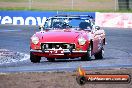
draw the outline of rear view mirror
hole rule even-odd
[[[100,30],[100,27],[99,26],[95,26],[95,29]]]
[[[45,26],[41,25],[40,24],[39,29],[43,30],[43,27]]]

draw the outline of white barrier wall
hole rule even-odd
[[[101,13],[97,12],[95,17],[97,17],[95,19],[96,23],[95,21],[96,25],[98,25],[102,27],[110,27],[125,28],[132,28],[132,13]]]

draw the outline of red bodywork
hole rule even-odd
[[[104,42],[105,37],[104,30],[97,30],[96,32],[90,31],[78,30],[72,29],[74,28],[70,28],[68,29],[57,29],[45,31],[36,32],[35,37],[36,35],[39,39],[39,43],[35,44],[32,43],[32,41],[30,41],[30,49],[31,47],[30,53],[31,51],[34,55],[41,56],[48,58],[74,58],[81,57],[85,55],[88,49],[90,42],[92,42],[93,43],[92,48],[93,48],[92,53],[93,54],[99,51],[99,41]],[[41,47],[42,49],[41,44],[43,43],[63,43],[74,44],[75,46],[73,50],[71,51],[73,52],[66,51],[62,49],[56,49],[48,50],[44,52],[42,52]],[[78,37],[79,38],[81,37],[85,38],[86,42],[84,45],[79,45],[78,41]]]

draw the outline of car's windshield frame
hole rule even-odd
[[[56,20],[56,22],[62,22],[65,23],[65,26],[68,26],[63,28],[63,27],[60,27],[60,29],[64,29],[64,28],[79,28],[79,25],[78,26],[69,25],[70,21],[77,20],[81,22],[82,21],[82,22],[86,22],[90,24],[90,26],[93,26],[94,23],[93,22],[91,22],[91,19],[89,19],[84,17],[84,18],[80,18],[80,17],[51,17],[47,19],[44,25],[44,29],[54,29],[54,28],[59,28],[59,27],[56,27],[52,25],[55,23],[55,20]],[[62,26],[62,24],[60,23],[60,26]],[[76,22],[74,22],[74,25]],[[62,21],[59,21],[62,20]],[[58,21],[57,20],[58,20]],[[59,24],[59,23],[58,24]],[[64,25],[64,24],[63,25]]]

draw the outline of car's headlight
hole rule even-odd
[[[86,43],[86,39],[82,37],[81,37],[79,38],[78,39],[79,45],[84,45]]]
[[[32,43],[34,44],[38,44],[39,40],[40,39],[36,36],[33,36],[31,39]]]

